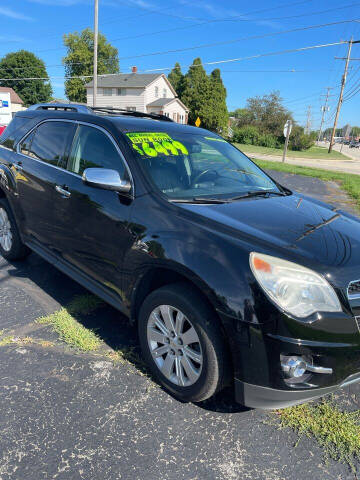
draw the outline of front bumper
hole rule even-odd
[[[340,384],[327,387],[310,389],[295,390],[282,390],[251,384],[235,379],[235,398],[238,403],[251,408],[268,409],[277,409],[284,408],[310,401],[331,393],[337,390],[360,382],[360,373],[356,373],[348,377]]]

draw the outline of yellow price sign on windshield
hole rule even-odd
[[[195,122],[195,126],[197,127],[200,127],[201,123],[201,121],[199,117],[198,116]]]
[[[182,143],[173,139],[166,132],[139,132],[133,133],[126,133],[132,144],[133,149],[141,156],[154,157],[160,155],[179,155],[179,151],[182,154],[188,155],[188,150]]]

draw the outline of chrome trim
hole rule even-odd
[[[108,137],[115,147],[119,155],[122,160],[129,175],[131,186],[131,190],[130,194],[133,199],[135,196],[135,183],[129,166],[123,153],[111,134],[107,130],[100,126],[87,122],[75,120],[65,119],[49,118],[41,121],[34,126],[17,142],[16,147],[16,153],[22,156],[39,162],[45,164],[62,171],[81,178],[81,175],[75,173],[68,170],[51,164],[43,161],[24,154],[19,151],[20,145],[24,139],[28,136],[38,127],[42,124],[48,122],[63,122],[72,123],[76,125],[83,125],[91,127],[96,128],[104,133]]]
[[[312,372],[312,373],[327,374],[331,374],[333,373],[333,369],[332,368],[317,366],[309,364],[306,364],[306,370]]]
[[[67,190],[57,185],[55,187],[56,192],[60,193],[63,196],[69,198],[71,196],[71,192],[70,192]]]
[[[129,193],[131,189],[131,182],[122,179],[118,171],[113,169],[97,168],[88,168],[83,171],[82,178],[84,183],[97,188],[101,188],[118,192]]]
[[[360,299],[360,292],[355,294],[350,294],[349,291],[349,287],[354,283],[360,283],[360,279],[356,280],[350,281],[347,287],[347,295],[349,300],[354,299]]]

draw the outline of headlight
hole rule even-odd
[[[250,255],[250,265],[255,278],[263,289],[281,309],[297,317],[304,318],[317,311],[336,312],[342,310],[339,300],[335,292],[328,282],[321,276],[313,271],[300,265],[271,256],[252,252]]]

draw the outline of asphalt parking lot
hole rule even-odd
[[[38,257],[33,253],[25,262],[10,264],[0,259],[0,328],[13,337],[14,342],[0,347],[0,480],[86,479],[117,480],[145,480],[260,479],[355,479],[354,474],[346,465],[332,461],[324,462],[322,450],[311,437],[300,438],[290,430],[277,428],[275,414],[246,409],[234,403],[231,390],[219,394],[216,398],[201,404],[182,404],[163,391],[146,375],[140,363],[131,360],[114,363],[108,353],[115,349],[137,348],[136,332],[118,312],[107,305],[80,319],[84,325],[96,329],[105,344],[98,353],[80,353],[68,347],[50,327],[34,322],[37,318],[55,311],[70,301],[75,295],[85,293],[81,287]],[[322,182],[314,178],[271,172],[275,178],[287,186],[354,212],[354,206],[336,184]],[[351,387],[336,395],[336,401],[345,409],[359,409],[358,387]]]

